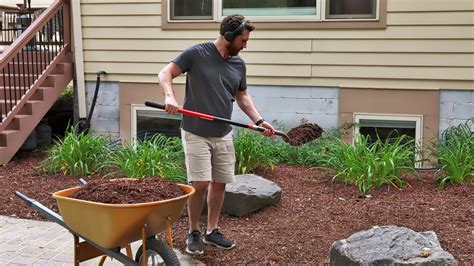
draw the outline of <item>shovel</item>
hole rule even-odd
[[[185,109],[180,108],[177,112],[181,114],[211,121],[217,121],[222,122],[236,126],[262,132],[266,130],[266,128],[258,126],[251,124],[245,124],[233,121],[228,119],[201,113]],[[165,105],[158,103],[149,101],[145,101],[145,105],[147,106],[165,110]],[[281,131],[275,130],[275,134],[282,137],[285,142],[291,142],[287,134]]]

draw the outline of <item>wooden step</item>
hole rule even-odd
[[[15,99],[19,100],[26,92],[23,88],[8,88],[0,87],[0,100],[9,100],[13,101]],[[44,99],[45,91],[53,87],[39,87],[30,98],[32,100],[42,100]]]
[[[18,114],[20,115],[16,115],[6,128],[6,130],[20,130],[20,129],[25,127],[26,124],[35,122],[33,120],[34,117],[31,115],[24,115]]]
[[[23,74],[5,75],[5,78],[1,73],[0,75],[0,86],[3,87],[7,87],[9,88],[20,87],[22,88],[32,86],[40,76],[38,76],[35,74]],[[50,78],[49,79],[49,74],[44,81],[40,84],[38,85],[43,86],[54,86],[54,79]],[[60,74],[54,74],[57,75],[62,75]]]
[[[19,130],[2,130],[0,133],[0,147],[6,147],[8,143],[11,143],[13,139],[14,141],[15,135],[19,133]]]
[[[14,62],[16,63],[11,63],[5,67],[5,71],[0,71],[2,78],[4,73],[7,77],[9,76],[5,74],[11,73],[14,74],[41,74],[47,66],[41,63],[33,62]],[[53,71],[57,73],[63,73],[61,71],[63,67],[61,64],[58,64]]]
[[[43,103],[43,100],[28,100],[25,104],[21,109],[19,114],[25,114],[30,115],[37,110],[41,108],[41,104]],[[11,109],[6,110],[6,108],[10,108],[10,101],[0,100],[0,105],[1,113],[4,114],[8,113],[10,110]]]

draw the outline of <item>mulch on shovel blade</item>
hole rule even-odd
[[[312,141],[316,139],[321,137],[321,136],[324,131],[319,125],[312,123],[306,123],[301,125],[290,130],[287,134],[289,138],[289,144],[293,146],[299,146]]]
[[[71,195],[72,198],[96,202],[112,204],[125,204],[142,203],[169,199],[181,196],[185,194],[176,184],[170,181],[163,180],[161,177],[156,176],[136,180],[134,179],[123,179],[112,181],[100,179],[89,182]]]

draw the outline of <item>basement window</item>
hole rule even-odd
[[[137,139],[141,140],[152,136],[159,133],[163,134],[168,137],[180,137],[180,125],[182,117],[180,114],[175,115],[169,114],[165,111],[154,108],[144,106],[140,105],[132,105],[131,129],[131,133],[132,141],[135,141]]]
[[[369,143],[374,143],[379,138],[383,141],[387,140],[392,143],[398,137],[402,135],[406,135],[414,139],[418,146],[422,143],[422,115],[400,115],[378,114],[366,114],[354,113],[354,121],[357,125],[354,131],[355,135],[360,134],[365,136],[369,136]],[[419,153],[416,153],[415,161],[420,161],[421,157]],[[420,163],[416,163],[416,167],[421,166]]]

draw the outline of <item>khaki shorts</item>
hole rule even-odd
[[[223,137],[203,137],[181,130],[182,141],[185,154],[185,158],[187,173],[187,179],[189,183],[196,181],[210,181],[218,183],[233,183],[234,181],[235,162],[236,162],[232,135],[232,131]]]

